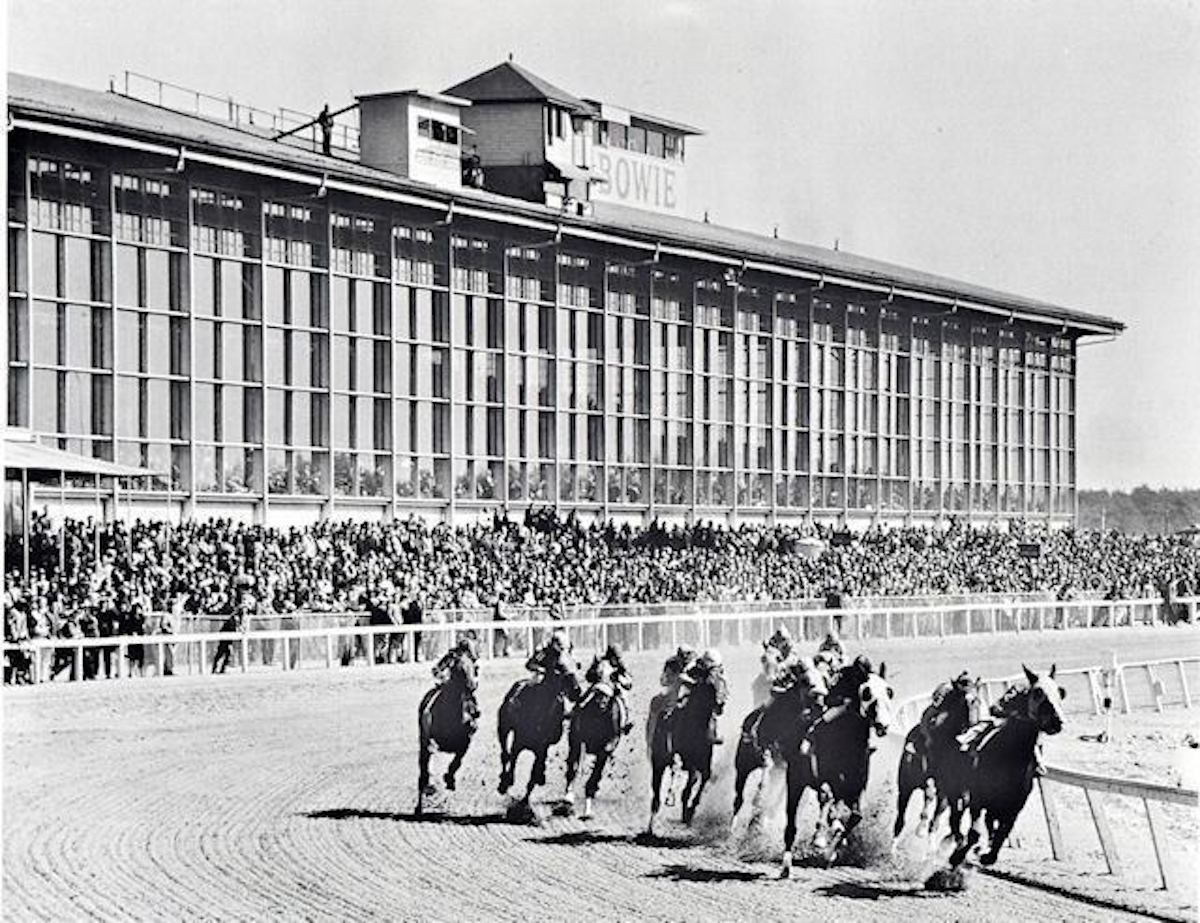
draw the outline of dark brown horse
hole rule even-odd
[[[570,718],[568,734],[568,755],[566,769],[566,801],[573,804],[574,798],[572,787],[584,753],[593,757],[593,765],[585,785],[585,802],[582,816],[585,820],[592,816],[593,800],[598,792],[603,773],[616,748],[625,727],[623,711],[617,696],[619,679],[609,661],[596,656],[585,675],[590,684]]]
[[[417,815],[423,813],[425,797],[435,793],[430,781],[429,764],[432,754],[436,751],[451,753],[453,757],[443,778],[448,791],[455,789],[455,777],[476,730],[474,695],[477,687],[477,663],[468,653],[453,651],[449,658],[446,680],[428,691],[422,699],[418,712],[418,720],[420,740]]]
[[[980,857],[981,864],[990,865],[994,863],[1032,789],[1038,761],[1036,748],[1041,734],[1055,735],[1061,731],[1064,723],[1062,708],[1065,692],[1054,680],[1056,668],[1052,665],[1047,673],[1040,675],[1023,666],[1027,687],[1010,689],[1003,699],[1004,717],[990,719],[972,728],[969,743],[938,765],[937,785],[949,800],[951,833],[958,845],[950,857],[950,867],[958,867],[986,832],[989,850]],[[961,831],[961,820],[968,809],[972,825],[964,840]]]
[[[563,735],[566,703],[578,701],[581,689],[575,666],[565,655],[560,655],[556,664],[550,666],[539,680],[520,680],[511,687],[499,708],[498,733],[501,749],[501,773],[498,792],[505,794],[514,783],[518,756],[527,749],[533,753],[534,761],[523,802],[527,804],[534,788],[545,784],[545,772],[549,748],[560,741]]]
[[[714,717],[722,713],[727,697],[727,686],[720,668],[708,668],[699,663],[692,667],[694,681],[687,697],[660,717],[654,726],[650,747],[652,770],[652,804],[646,833],[653,836],[656,817],[661,805],[661,792],[663,777],[668,767],[673,767],[677,758],[681,768],[688,776],[682,796],[682,819],[685,824],[692,822],[704,789],[711,775],[713,747],[712,725]]]
[[[886,680],[886,664],[875,673],[868,658],[860,656],[840,670],[827,698],[828,706],[808,731],[802,749],[788,758],[786,819],[781,877],[790,877],[798,807],[804,790],[809,787],[816,793],[820,809],[816,845],[824,850],[827,864],[835,861],[840,843],[861,820],[860,801],[867,784],[871,751],[869,740],[872,729],[879,736],[886,734],[892,719],[891,701],[895,694]],[[846,822],[830,823],[833,810],[840,803],[850,811]],[[833,836],[826,842],[825,828],[833,829]]]
[[[899,838],[905,824],[905,815],[912,796],[919,789],[923,790],[924,800],[917,831],[923,829],[929,837],[948,806],[947,798],[936,787],[936,768],[939,762],[954,758],[953,752],[959,748],[957,737],[980,719],[979,679],[970,680],[965,673],[943,685],[935,695],[935,701],[926,708],[919,723],[910,730],[906,737],[898,768],[897,789],[897,816],[893,828],[894,838]]]
[[[785,763],[788,754],[798,754],[804,732],[823,707],[827,691],[824,674],[817,670],[810,660],[804,659],[781,669],[774,677],[774,694],[770,701],[750,712],[743,721],[735,758],[735,785],[732,823],[742,808],[746,782],[753,771],[763,769],[763,780],[772,765]]]

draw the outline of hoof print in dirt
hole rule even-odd
[[[511,802],[505,811],[505,818],[509,823],[535,825],[540,824],[540,818],[530,803],[526,800]]]
[[[926,890],[940,892],[959,892],[967,889],[967,876],[965,870],[960,867],[939,869],[929,876],[924,885]]]

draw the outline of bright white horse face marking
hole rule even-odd
[[[1046,674],[1038,675],[1025,666],[1024,670],[1029,684],[1028,707],[1028,717],[1037,723],[1039,730],[1049,735],[1057,734],[1062,730],[1064,723],[1064,716],[1062,708],[1065,690],[1054,681],[1057,666],[1053,664]]]
[[[879,737],[887,733],[893,720],[892,702],[894,691],[881,674],[871,674],[859,688],[859,710],[862,717],[871,723]]]

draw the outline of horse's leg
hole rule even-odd
[[[906,752],[902,754],[897,776],[897,814],[893,829],[893,851],[895,847],[895,840],[898,840],[904,827],[907,809],[913,793],[917,786],[914,776],[914,767],[915,755]]]
[[[604,770],[611,756],[611,752],[608,747],[604,747],[595,755],[591,772],[585,786],[585,803],[582,819],[590,819],[593,814],[593,799],[597,796]]]
[[[988,851],[980,857],[981,864],[987,866],[994,864],[997,860],[999,851],[1011,832],[1016,820],[1016,814],[997,817],[989,815],[990,838]]]
[[[846,802],[849,813],[845,821],[837,820],[832,824],[832,834],[826,855],[826,861],[830,866],[836,860],[839,848],[849,835],[862,820],[859,796]]]
[[[444,781],[448,791],[454,791],[456,788],[456,774],[460,767],[464,759],[466,751],[466,746],[462,749],[454,752],[453,757],[444,776]]]
[[[499,723],[498,733],[501,755],[501,772],[498,790],[501,795],[506,794],[514,782],[516,765],[516,755],[510,748],[515,741],[510,741],[514,735],[513,730],[509,727],[508,722],[502,714]]]
[[[710,771],[702,770],[698,773],[699,779],[699,783],[695,790],[694,796],[690,803],[685,800],[685,823],[690,824],[694,818],[704,790],[710,777]]]
[[[804,789],[804,785],[799,776],[799,772],[789,766],[787,772],[787,793],[785,813],[784,848],[780,878],[790,878],[792,866],[792,852],[796,831],[797,812]]]
[[[743,791],[750,772],[739,760],[735,765],[734,796],[732,814],[730,821],[731,826],[736,822],[736,818],[742,807],[744,799],[743,795]]]
[[[813,839],[813,846],[823,852],[828,848],[828,831],[834,800],[832,789],[827,783],[822,783],[816,790],[818,802],[818,817]]]
[[[651,781],[652,791],[651,809],[646,832],[649,836],[654,836],[654,825],[657,814],[661,806],[661,787],[666,765],[661,759],[653,759],[652,764],[652,777]]]
[[[548,746],[544,745],[534,752],[534,761],[526,791],[525,800],[529,801],[535,788],[539,786],[544,786],[546,782],[545,776],[548,750]]]
[[[684,824],[690,824],[689,803],[690,796],[695,784],[698,773],[688,770],[687,773],[687,780],[684,787],[681,800],[681,818]]]
[[[962,864],[969,852],[981,838],[979,825],[983,812],[981,808],[971,805],[970,810],[971,824],[965,839],[961,841],[950,857],[950,866],[956,868]]]
[[[565,799],[570,804],[574,805],[574,797],[572,789],[582,755],[582,741],[578,732],[576,722],[571,722],[568,738],[569,746],[566,766]]]
[[[429,777],[430,742],[423,729],[420,736],[419,757],[418,798],[415,812],[418,816],[423,814],[424,800],[428,789],[431,789]]]

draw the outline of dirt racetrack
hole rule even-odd
[[[591,822],[548,816],[536,827],[505,823],[505,800],[495,793],[498,766],[494,711],[506,687],[524,671],[516,661],[484,661],[480,694],[485,716],[443,817],[415,819],[416,705],[430,678],[423,665],[146,681],[118,681],[5,689],[3,725],[3,911],[5,919],[240,919],[571,920],[590,919],[739,920],[797,918],[893,920],[1126,919],[1110,907],[974,873],[965,893],[924,892],[915,869],[884,858],[890,838],[873,815],[856,850],[866,866],[800,867],[792,881],[776,881],[779,838],[773,814],[755,831],[729,836],[730,783],[728,771],[709,789],[695,826],[684,829],[671,808],[656,842],[634,839],[646,822],[648,774],[640,728],[664,653],[631,655],[636,684],[631,700],[639,727],[622,745]],[[1018,672],[1022,658],[1037,668],[1100,664],[1115,645],[1126,662],[1198,650],[1194,630],[1161,628],[872,642],[868,654],[886,661],[899,700],[967,667],[988,676]],[[723,726],[727,762],[757,666],[756,647],[724,651],[733,695]],[[875,756],[868,804],[890,826],[897,742],[889,739]],[[1019,847],[1001,854],[999,869],[1039,863],[1028,833]],[[562,797],[561,751],[536,802]],[[1047,760],[1069,765],[1071,728],[1048,746]],[[1020,824],[1041,822],[1035,794]],[[528,755],[518,770],[518,785],[527,777]]]

